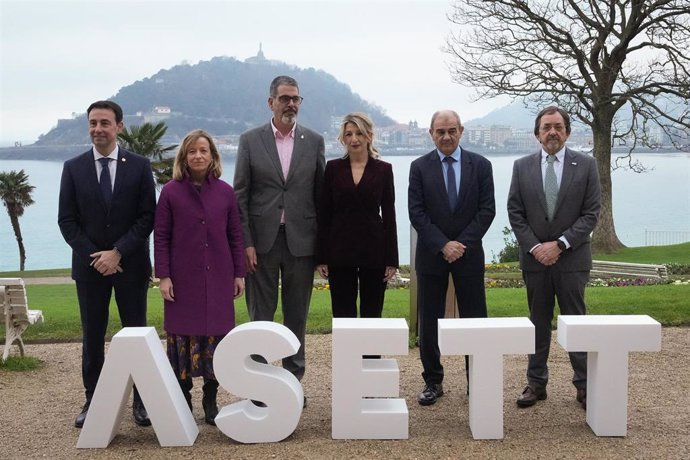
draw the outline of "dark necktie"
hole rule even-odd
[[[453,164],[456,160],[452,156],[447,156],[442,160],[446,163],[447,169],[447,190],[451,212],[455,210],[457,204],[458,198],[458,193],[456,184],[455,173],[453,166]]]
[[[112,197],[112,189],[111,178],[109,168],[109,162],[113,159],[109,158],[100,158],[98,160],[102,166],[99,180],[101,192],[103,196],[105,202],[107,206],[110,206],[111,201]]]
[[[555,155],[547,155],[547,164],[544,181],[544,187],[548,218],[549,221],[553,220],[558,193],[558,185],[553,162],[558,161]]]

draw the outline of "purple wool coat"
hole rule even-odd
[[[246,276],[245,252],[237,202],[233,188],[227,183],[210,175],[198,191],[187,175],[180,181],[172,180],[163,187],[156,210],[154,232],[155,275],[160,278],[171,277],[175,302],[164,301],[164,329],[171,334],[207,336],[227,334],[235,325],[235,317],[233,297],[234,287],[234,278]]]

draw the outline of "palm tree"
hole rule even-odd
[[[26,256],[23,240],[19,223],[19,219],[24,213],[25,208],[34,203],[32,193],[35,187],[30,185],[28,181],[28,177],[23,170],[18,171],[0,172],[0,198],[7,210],[16,239],[18,244],[20,257],[20,271],[24,271]]]
[[[151,164],[157,184],[162,186],[172,178],[172,170],[174,161],[174,157],[168,157],[166,153],[176,149],[178,145],[171,145],[164,148],[160,141],[167,131],[167,127],[165,123],[161,122],[154,124],[147,122],[139,126],[133,125],[128,129],[126,126],[119,135],[118,133],[118,138],[123,147],[134,152],[151,159]]]

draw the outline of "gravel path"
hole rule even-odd
[[[526,359],[523,355],[506,357],[504,363],[504,440],[473,441],[468,425],[468,411],[462,357],[446,358],[445,396],[434,406],[423,408],[415,402],[422,385],[418,349],[410,350],[410,355],[397,357],[401,371],[401,393],[409,407],[409,439],[393,441],[335,441],[330,438],[331,404],[330,335],[312,335],[307,338],[307,372],[303,383],[309,403],[295,432],[283,442],[272,444],[242,445],[226,437],[215,428],[204,424],[199,381],[195,380],[193,413],[201,430],[194,446],[186,448],[160,448],[152,428],[138,428],[129,416],[124,418],[118,434],[108,449],[78,450],[76,444],[79,432],[72,424],[83,402],[80,372],[80,344],[44,344],[27,346],[27,353],[46,362],[45,368],[27,373],[16,373],[0,370],[0,459],[36,458],[65,459],[80,458],[309,458],[538,458],[690,458],[690,328],[664,328],[661,353],[632,353],[630,358],[628,433],[626,438],[598,438],[585,422],[585,413],[575,401],[575,390],[569,382],[571,373],[566,353],[554,342],[550,360],[551,380],[548,399],[529,409],[517,409],[514,400],[523,387]],[[219,397],[222,405],[235,399],[224,391]]]

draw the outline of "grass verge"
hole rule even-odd
[[[5,370],[15,372],[24,372],[38,369],[44,366],[44,362],[40,359],[28,356],[10,356],[3,362],[0,358],[0,370]]]
[[[690,285],[654,285],[650,286],[610,287],[593,287],[586,290],[586,298],[591,314],[647,314],[666,326],[690,326]],[[45,323],[30,326],[24,334],[24,340],[30,342],[81,341],[81,326],[75,289],[73,285],[29,285],[27,288],[30,308],[43,310]],[[521,288],[491,288],[486,290],[489,315],[493,317],[523,317],[528,315],[525,289]],[[312,334],[329,333],[331,328],[330,292],[321,288],[313,292],[307,327],[307,332]],[[383,317],[409,319],[409,307],[410,293],[409,289],[389,289],[386,294]],[[151,289],[149,293],[148,312],[148,324],[157,328],[158,333],[163,335],[163,302],[157,289]],[[121,329],[114,299],[111,303],[109,324],[107,335],[111,336]],[[237,324],[245,323],[248,319],[245,299],[241,298],[235,304]],[[279,306],[276,321],[283,321]],[[4,324],[0,328],[0,335],[4,336]]]

